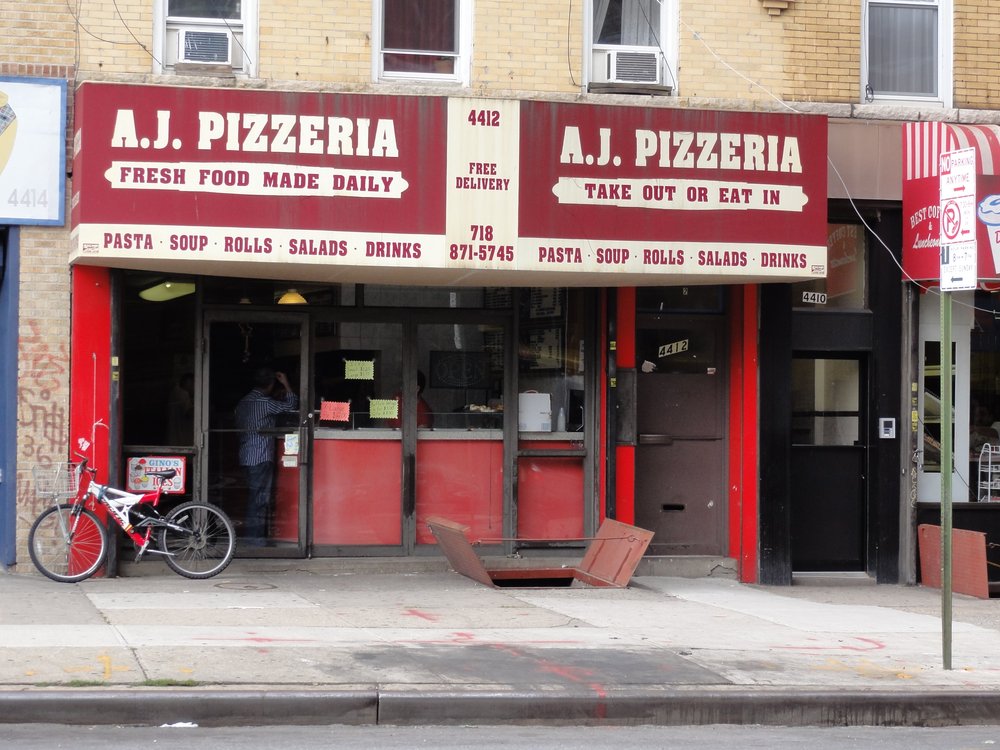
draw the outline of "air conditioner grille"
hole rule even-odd
[[[230,59],[229,54],[229,37],[225,32],[203,31],[197,31],[187,30],[183,35],[183,49],[181,57],[186,61],[209,63],[228,63]]]
[[[655,83],[659,82],[658,67],[658,59],[656,53],[618,51],[616,65],[616,76],[618,80],[642,83]]]

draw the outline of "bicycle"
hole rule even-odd
[[[147,470],[146,475],[154,478],[154,490],[142,493],[133,493],[95,482],[96,470],[87,466],[85,457],[80,463],[35,469],[37,491],[52,500],[52,505],[40,514],[29,531],[28,548],[32,562],[42,574],[58,582],[79,582],[95,574],[105,562],[108,548],[108,531],[94,510],[102,506],[130,538],[137,549],[136,562],[147,552],[161,555],[173,571],[186,578],[203,579],[215,576],[228,566],[235,552],[235,535],[232,523],[222,509],[208,502],[190,501],[182,503],[163,515],[156,509],[167,484],[176,474],[175,469]]]

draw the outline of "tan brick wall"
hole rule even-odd
[[[18,280],[19,288],[17,415],[16,449],[17,453],[17,479],[16,538],[19,570],[29,572],[34,570],[27,556],[25,542],[28,530],[39,510],[31,478],[31,466],[66,460],[68,440],[69,369],[68,364],[70,297],[68,258],[69,226],[49,228],[23,227],[19,233],[20,276]],[[61,0],[42,0],[29,3],[6,3],[0,17],[0,75],[11,76],[74,79],[76,28],[67,4]],[[72,103],[71,83],[68,102]]]
[[[857,102],[859,89],[860,3],[846,3],[836,0],[821,2],[797,0],[779,15],[769,15],[759,0],[714,0],[710,2],[685,4],[682,9],[680,32],[680,93],[682,97],[796,101]]]
[[[770,15],[760,0],[714,0],[683,3],[679,33],[680,95],[697,106],[697,99],[762,100],[852,103],[860,101],[861,3],[841,0],[795,0],[779,15]],[[488,96],[579,93],[583,78],[583,15],[586,3],[543,0],[527,8],[496,0],[475,1],[471,92]],[[336,2],[278,0],[260,4],[258,48],[258,77],[266,83],[330,84],[359,90],[371,89],[373,0],[350,0]],[[152,3],[122,0],[120,19],[113,3],[85,5],[81,18],[92,34],[81,34],[80,71],[89,77],[125,73],[147,75],[151,68],[152,33]],[[956,10],[956,27],[964,28],[957,49],[967,41],[986,47],[988,22],[994,23],[985,0],[972,0],[971,9]],[[988,74],[977,73],[956,81],[956,91],[970,89],[969,101],[989,102]],[[197,79],[178,77],[179,82],[201,84]]]
[[[49,465],[68,459],[70,308],[70,272],[68,266],[69,236],[68,229],[24,227],[20,233],[20,304],[18,328],[18,394],[17,461],[18,473],[16,538],[19,552],[19,568],[31,569],[25,553],[27,531],[40,509],[31,479],[32,466]]]
[[[997,85],[997,72],[1000,68],[1000,46],[996,43],[1000,29],[1000,6],[989,0],[967,0],[956,3],[954,18],[954,106],[989,110],[1000,107],[1000,90]]]
[[[371,64],[372,2],[356,2],[324,3],[319,0],[282,0],[262,5],[259,20],[260,27],[259,76],[266,81],[336,82],[346,84],[368,84],[371,79]]]
[[[760,0],[683,1],[679,34],[680,96],[696,107],[698,99],[854,103],[860,102],[861,32],[861,0],[790,0],[788,9],[771,16]],[[582,85],[583,19],[586,3],[540,0],[529,8],[497,0],[473,1],[474,25],[471,92],[479,95],[576,94]],[[258,71],[260,80],[283,85],[299,82],[304,86],[328,84],[360,90],[371,89],[373,0],[342,0],[333,3],[316,0],[266,0],[260,5],[259,26]],[[65,3],[15,3],[15,17],[0,19],[0,29],[17,44],[4,48],[20,60],[39,61],[62,55],[64,64],[72,64],[74,38],[80,40],[79,67],[82,76],[149,75],[153,68],[153,2],[125,0],[80,5],[80,19],[87,31],[77,33]],[[955,8],[955,106],[978,108],[997,107],[998,97],[992,75],[1000,63],[1000,51],[994,42],[1000,14],[987,0],[960,0]],[[204,80],[178,77],[179,82],[201,85]],[[39,27],[47,30],[44,42],[38,34]]]
[[[17,2],[13,0],[5,0],[0,15],[0,39],[4,40],[0,48],[0,65],[4,66],[4,75],[49,75],[39,71],[39,66],[65,65],[70,66],[74,63],[76,31],[75,24],[67,3],[62,0],[39,0],[35,2]]]
[[[503,0],[485,0],[476,4],[472,83],[473,90],[484,94],[501,95],[505,92],[526,91],[541,93],[577,93],[582,83],[582,58],[583,2],[566,3],[547,0],[529,5],[512,4]]]
[[[248,51],[257,57],[259,80],[230,85],[289,87],[385,92],[427,92],[522,97],[537,95],[570,99],[579,95],[583,83],[584,1],[541,0],[529,6],[501,0],[473,0],[474,28],[470,87],[372,84],[372,0],[260,0],[259,46]],[[792,0],[780,15],[770,15],[760,0],[682,0],[679,35],[679,100],[590,96],[580,100],[635,105],[777,107],[776,99],[789,102],[856,103],[860,100],[861,0]],[[65,459],[68,440],[70,275],[66,260],[70,244],[68,228],[24,228],[21,232],[18,410],[18,548],[24,562],[24,535],[37,510],[30,482],[31,465]],[[55,0],[6,0],[0,18],[0,75],[59,77],[71,80],[69,102],[72,116],[72,82],[79,78],[147,81],[175,85],[215,85],[209,79],[183,76],[154,78],[153,0],[98,0],[81,4]],[[995,42],[1000,12],[989,0],[957,0],[955,10],[954,106],[980,109],[998,107],[995,72],[1000,66],[1000,53]]]

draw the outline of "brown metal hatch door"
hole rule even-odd
[[[726,380],[719,353],[724,339],[718,319],[708,317],[655,323],[639,333],[640,361],[648,364],[637,372],[636,525],[656,532],[648,553],[656,555],[724,555],[726,512],[726,443],[725,438]],[[675,341],[685,342],[684,361],[674,364],[666,346]]]

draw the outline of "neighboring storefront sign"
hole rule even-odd
[[[61,225],[65,223],[66,81],[61,79],[21,78],[0,77],[0,224],[25,225]]]
[[[163,481],[164,494],[184,494],[186,483],[186,458],[182,456],[134,456],[127,459],[127,490],[131,492],[151,492],[157,487],[160,481],[158,477],[150,476],[147,472],[153,470],[159,471],[172,469],[177,472],[173,478]]]
[[[180,88],[83,83],[78,92],[73,217],[76,239],[73,262],[191,272],[236,272],[237,263],[281,263],[280,276],[308,275],[311,279],[350,280],[375,268],[408,273],[411,280],[476,280],[485,285],[521,272],[613,276],[624,282],[655,283],[651,277],[674,275],[690,280],[796,280],[826,275],[826,117],[814,116],[598,106],[527,101]]]
[[[813,304],[826,304],[828,300],[856,294],[859,286],[863,284],[864,262],[863,264],[864,230],[859,224],[837,224],[829,226],[828,239],[828,273],[825,293],[811,292],[803,292],[802,302]]]
[[[956,226],[974,224],[976,245],[974,264],[979,281],[1000,280],[1000,214],[996,211],[992,200],[1000,191],[1000,125],[960,125],[924,122],[905,124],[903,132],[903,214],[903,268],[908,277],[917,280],[939,281],[941,261],[941,237],[948,239]],[[960,149],[975,149],[975,215],[953,211],[949,216],[942,216],[940,197],[940,159],[942,154]]]

